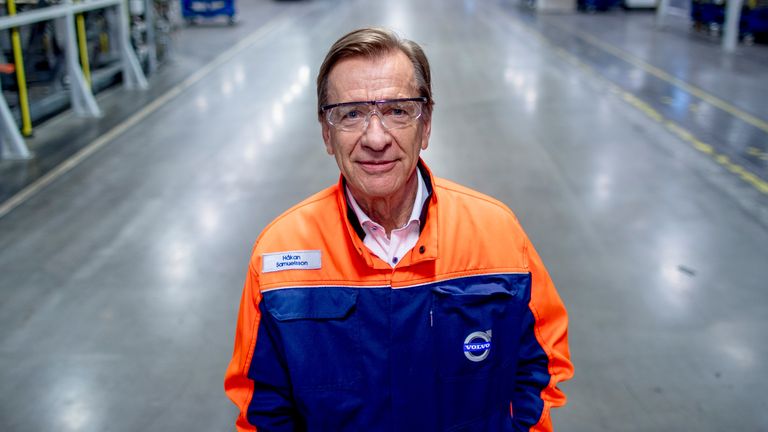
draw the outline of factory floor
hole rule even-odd
[[[237,409],[224,396],[222,379],[231,354],[237,311],[251,245],[267,223],[296,202],[338,179],[338,167],[324,150],[316,117],[314,78],[327,48],[343,33],[361,26],[384,25],[421,44],[431,60],[436,103],[430,145],[422,156],[434,173],[498,198],[514,210],[549,269],[570,314],[569,339],[576,377],[562,385],[569,404],[552,412],[556,431],[768,431],[768,344],[768,47],[741,44],[734,53],[724,53],[715,37],[694,31],[686,20],[673,15],[658,29],[652,12],[615,10],[600,14],[538,14],[510,1],[439,0],[375,2],[371,0],[280,2],[250,0],[238,2],[239,24],[203,23],[177,31],[173,56],[152,78],[147,92],[110,89],[97,97],[105,117],[85,120],[66,113],[38,126],[29,143],[36,159],[0,163],[0,431],[232,431]]]

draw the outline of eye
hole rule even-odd
[[[366,112],[364,111],[364,107],[357,105],[353,105],[347,106],[338,107],[334,115],[338,122],[356,122],[361,120],[366,116]]]
[[[345,113],[344,112],[343,119],[353,119],[358,118],[361,114],[360,112],[356,110],[352,110]]]
[[[404,117],[410,115],[406,107],[401,105],[393,106],[383,107],[383,115],[390,117]]]

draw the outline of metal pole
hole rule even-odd
[[[148,89],[148,83],[131,45],[128,24],[129,17],[128,8],[125,2],[121,1],[118,6],[118,23],[120,38],[120,46],[122,58],[123,74],[123,81],[125,86],[130,89],[136,88],[143,89]]]
[[[19,105],[21,112],[22,127],[21,132],[24,136],[32,136],[32,128],[25,74],[22,51],[18,27],[11,28],[12,42],[15,66],[19,99]],[[8,16],[16,15],[16,9],[15,0],[7,0]]]
[[[86,11],[106,8],[119,5],[122,0],[89,0],[89,1],[73,5],[71,1],[64,1],[63,4],[45,7],[20,13],[14,16],[4,16],[0,17],[0,29],[6,29],[14,27],[18,27],[39,22],[63,17],[72,14],[81,13]]]
[[[102,114],[85,79],[78,57],[78,47],[75,28],[74,11],[70,8],[64,18],[66,31],[66,56],[68,73],[70,84],[70,92],[73,110],[80,116],[100,117]],[[71,0],[65,0],[64,4],[71,5]]]
[[[656,12],[656,28],[663,28],[664,24],[664,18],[668,12],[669,6],[669,0],[659,0]]]
[[[743,4],[743,0],[727,0],[725,31],[723,37],[722,48],[728,52],[734,52],[738,42],[740,18],[741,18],[741,12]]]
[[[3,132],[0,142],[0,157],[7,159],[30,159],[33,158],[25,143],[13,118],[13,116],[2,94],[2,89],[0,89],[0,132]]]
[[[145,9],[144,14],[145,20],[148,51],[149,73],[152,74],[157,70],[157,62],[158,64],[156,45],[154,0],[145,0]]]
[[[80,61],[82,68],[85,81],[90,90],[92,82],[87,45],[87,37],[84,18],[84,13],[80,13],[76,15],[76,25],[78,44]]]
[[[114,7],[105,9],[105,16],[107,23],[107,28],[109,43],[109,51],[110,57],[116,57],[121,55],[119,21],[120,17],[118,8]]]

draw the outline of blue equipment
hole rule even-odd
[[[618,6],[621,4],[621,0],[577,0],[577,8],[582,11],[590,12],[601,11],[606,11],[613,8]]]
[[[742,8],[739,26],[739,35],[740,39],[749,38],[759,41],[764,40],[768,34],[768,0],[746,0]],[[725,21],[725,13],[727,5],[727,0],[692,0],[691,9],[691,18],[696,29],[707,29],[719,33]]]
[[[235,0],[181,0],[182,8],[182,15],[185,20],[190,23],[194,22],[194,19],[199,17],[208,18],[220,16],[227,16],[230,24],[234,24],[235,20]]]

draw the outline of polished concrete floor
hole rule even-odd
[[[365,25],[389,26],[423,45],[433,65],[436,104],[431,145],[423,156],[437,174],[498,197],[516,212],[549,268],[571,315],[570,342],[577,375],[563,386],[570,403],[553,414],[559,431],[768,431],[768,347],[768,191],[761,189],[768,177],[767,46],[740,47],[736,54],[723,54],[715,41],[688,31],[686,22],[673,22],[664,30],[653,29],[651,14],[616,11],[603,15],[536,15],[508,2],[460,0],[314,2],[240,2],[245,18],[237,28],[207,26],[181,31],[209,50],[179,49],[177,61],[156,78],[149,96],[116,90],[99,98],[105,109],[126,111],[100,121],[71,119],[67,114],[40,127],[35,138],[41,159],[50,143],[66,135],[75,150],[101,143],[88,157],[73,157],[70,168],[38,185],[0,216],[0,431],[231,431],[236,410],[223,395],[222,379],[231,351],[236,314],[249,251],[260,230],[284,209],[338,178],[335,163],[324,151],[314,112],[314,76],[327,47],[346,30]],[[31,162],[2,162],[20,188],[44,174]],[[117,125],[119,132],[97,138]],[[142,98],[163,102],[147,106]]]

